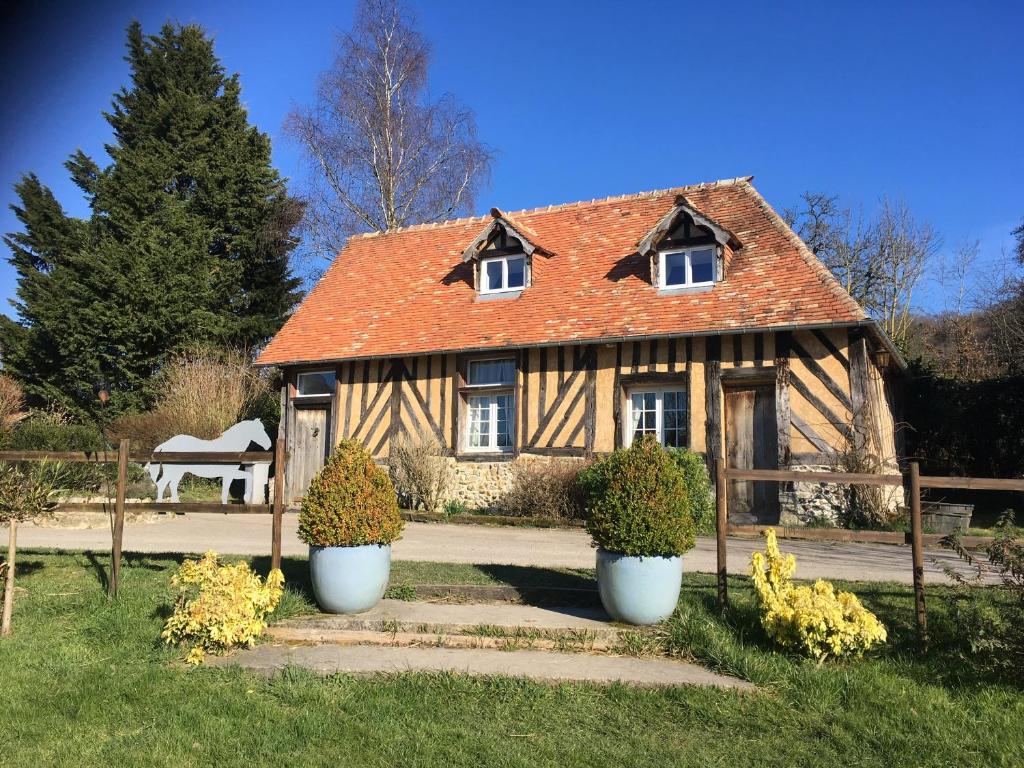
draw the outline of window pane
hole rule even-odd
[[[665,274],[664,284],[667,286],[680,285],[686,284],[685,257],[685,253],[671,253],[664,256]]]
[[[700,249],[690,253],[691,265],[692,282],[696,283],[709,282],[713,281],[714,265],[714,253],[713,249]]]
[[[469,367],[469,385],[494,385],[498,384],[509,385],[514,384],[515,376],[515,365],[513,359],[471,361]]]
[[[300,373],[297,378],[296,386],[298,395],[302,396],[323,395],[329,395],[333,394],[335,385],[335,374],[332,372],[317,372],[313,373]]]
[[[470,397],[469,402],[469,447],[474,448],[486,448],[489,441],[490,417],[490,397]]]
[[[494,260],[489,260],[484,262],[485,272],[485,286],[487,290],[500,290],[503,288],[502,281],[502,270],[503,264],[499,258]]]
[[[511,437],[510,420],[510,415],[512,404],[512,395],[500,395],[496,397],[497,403],[497,408],[496,441],[497,447],[502,448],[510,447],[512,443]]]
[[[521,257],[516,258],[508,258],[507,263],[508,279],[507,288],[520,288],[525,286],[525,259]]]

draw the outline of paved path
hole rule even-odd
[[[522,677],[545,681],[579,681],[605,683],[620,681],[636,685],[657,686],[695,685],[746,690],[753,690],[754,686],[748,682],[715,673],[694,664],[673,660],[527,650],[457,649],[438,647],[398,647],[316,645],[308,646],[261,645],[223,657],[208,657],[207,664],[214,666],[238,666],[271,676],[288,666],[300,666],[322,675],[345,673],[361,675],[410,672],[447,672],[473,675]]]
[[[587,534],[579,529],[548,529],[426,523],[409,523],[392,551],[396,560],[409,560],[552,567],[594,567],[594,552]],[[157,522],[130,523],[125,526],[125,551],[198,553],[212,549],[224,554],[263,555],[270,554],[271,520],[269,515],[194,514],[161,516]],[[798,577],[879,581],[912,582],[910,548],[905,546],[819,542],[791,540],[780,542],[783,550],[797,555]],[[102,550],[110,548],[109,528],[63,529],[27,525],[19,527],[19,546]],[[700,538],[695,548],[684,557],[685,568],[692,571],[714,573],[716,566],[715,541]],[[752,552],[763,547],[758,539],[729,538],[728,565],[731,572],[746,573]],[[931,581],[945,580],[943,565],[956,566],[959,562],[955,555],[943,550],[926,551],[926,578]],[[282,546],[284,555],[307,555],[307,548],[297,537],[297,514],[285,515]]]

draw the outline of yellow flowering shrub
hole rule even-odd
[[[830,582],[818,580],[812,586],[794,585],[791,580],[796,568],[796,560],[792,554],[784,555],[779,550],[774,529],[764,531],[767,551],[753,553],[751,571],[763,627],[769,636],[783,647],[796,650],[819,661],[846,656],[858,656],[874,645],[887,639],[886,629],[874,614],[865,608],[854,594],[835,590]]]
[[[220,652],[237,645],[252,646],[266,627],[266,617],[278,606],[285,577],[279,569],[272,570],[265,581],[250,569],[248,563],[221,564],[216,553],[210,550],[200,560],[185,560],[170,581],[177,592],[174,611],[167,621],[161,636],[167,644],[191,646],[186,658],[187,663],[200,664],[207,651]]]

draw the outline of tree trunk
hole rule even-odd
[[[16,547],[16,522],[12,519],[9,524],[9,535],[2,617],[0,621],[0,636],[8,636],[11,631],[11,619],[13,607]]]

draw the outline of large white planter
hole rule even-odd
[[[348,547],[320,547],[310,546],[309,556],[312,587],[317,601],[324,612],[345,614],[360,613],[370,610],[381,600],[387,588],[390,571],[391,545],[364,545]]]
[[[674,610],[678,602],[682,578],[682,556],[629,556],[598,548],[596,563],[598,587],[601,600],[605,609],[615,620],[636,625],[649,625],[658,623],[668,618]]]

